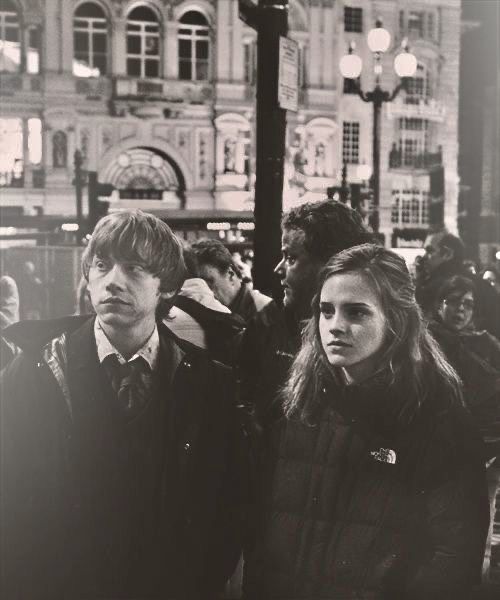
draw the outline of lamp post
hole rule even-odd
[[[360,57],[354,53],[355,47],[354,41],[350,43],[348,53],[341,58],[339,65],[341,73],[344,78],[353,80],[356,91],[364,102],[369,102],[373,104],[373,118],[372,141],[373,163],[372,179],[373,207],[370,223],[375,234],[379,232],[380,218],[379,214],[380,198],[380,113],[383,103],[392,101],[405,86],[408,78],[413,76],[417,67],[417,61],[414,55],[409,52],[406,39],[402,42],[402,51],[394,58],[394,70],[401,80],[394,90],[390,92],[383,90],[380,85],[380,78],[383,70],[381,60],[383,54],[389,49],[391,42],[390,32],[383,28],[381,20],[378,19],[374,28],[368,32],[367,43],[370,50],[373,54],[374,62],[375,87],[369,92],[363,91],[357,81],[361,73],[363,65]]]

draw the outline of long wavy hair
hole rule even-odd
[[[291,367],[289,379],[280,392],[286,416],[298,418],[305,423],[314,424],[324,401],[324,388],[333,385],[339,387],[345,385],[339,369],[330,365],[322,346],[319,331],[319,306],[320,294],[324,284],[330,277],[343,273],[360,273],[370,282],[380,301],[387,324],[387,331],[378,366],[374,375],[403,392],[401,404],[394,408],[398,422],[407,424],[411,421],[430,392],[438,387],[448,389],[454,399],[461,400],[461,383],[459,377],[445,358],[437,343],[428,330],[420,309],[416,302],[413,283],[403,258],[393,252],[374,244],[363,244],[340,252],[330,259],[320,273],[318,290],[312,302],[312,316],[303,330],[302,346]]]

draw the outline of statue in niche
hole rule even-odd
[[[55,132],[52,139],[52,149],[53,167],[58,168],[65,168],[67,165],[67,136],[65,132],[60,130]]]
[[[84,161],[88,160],[90,131],[86,129],[82,129],[81,131],[80,138],[80,147],[82,155],[82,157]]]
[[[314,174],[317,176],[325,176],[325,145],[321,142],[316,145],[315,152],[315,165]]]
[[[236,170],[236,140],[233,138],[226,138],[224,145],[224,173],[234,173]]]

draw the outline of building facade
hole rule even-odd
[[[138,206],[180,223],[187,238],[221,226],[222,235],[244,240],[250,226],[255,175],[256,32],[240,21],[237,0],[0,0],[0,215],[3,227],[44,227],[75,219],[74,152],[81,151],[84,169],[97,172],[99,181],[112,184],[111,208]],[[365,38],[379,16],[392,36],[391,46],[383,59],[382,85],[390,91],[399,83],[391,64],[405,37],[418,60],[418,71],[409,83],[408,91],[383,107],[381,125],[381,175],[380,230],[393,245],[413,245],[422,240],[429,225],[430,167],[442,161],[445,182],[444,225],[456,232],[458,186],[457,165],[457,132],[460,23],[460,3],[456,0],[291,0],[289,8],[289,37],[297,41],[299,50],[299,111],[288,111],[283,207],[324,197],[327,186],[339,185],[343,164],[347,165],[347,182],[361,184],[372,161],[372,107],[361,100],[340,74],[338,62],[353,40],[364,64],[360,85],[368,91],[373,85],[372,57]]]

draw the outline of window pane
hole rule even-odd
[[[127,19],[133,20],[140,21],[157,22],[157,17],[153,10],[145,6],[139,6],[130,12]]]
[[[103,75],[107,73],[107,60],[106,55],[100,54],[96,55],[94,55],[94,68],[97,68],[99,72],[99,75]]]
[[[145,38],[145,53],[148,55],[159,55],[159,38],[149,36]]]
[[[180,22],[186,24],[197,25],[201,25],[208,26],[208,23],[206,19],[203,14],[198,11],[188,11],[181,17]]]
[[[207,61],[198,61],[196,64],[196,80],[200,81],[204,81],[208,80],[209,72],[209,66]]]
[[[105,14],[102,8],[98,5],[92,2],[88,2],[79,6],[75,11],[75,15],[82,17],[86,17],[105,18]]]
[[[10,41],[17,42],[19,39],[19,28],[17,27],[6,27],[5,30],[5,39],[6,41]]]
[[[138,59],[134,58],[130,58],[128,59],[127,60],[127,74],[134,77],[140,77],[141,75],[141,61]]]
[[[196,58],[203,59],[208,59],[208,51],[209,47],[207,42],[203,40],[204,41],[197,41],[196,44]]]
[[[74,46],[75,54],[81,55],[82,53],[87,54],[89,48],[89,44],[88,33],[76,32],[74,34]]]
[[[191,80],[191,62],[189,61],[183,60],[181,59],[179,63],[179,78],[182,80]]]
[[[141,38],[137,36],[133,35],[128,35],[127,38],[127,53],[130,54],[140,54],[141,52]]]
[[[105,53],[107,49],[107,40],[106,36],[99,33],[95,33],[93,36],[93,49],[95,53]]]
[[[190,58],[191,56],[191,42],[187,40],[179,40],[179,47],[178,54],[179,52],[179,57],[186,58]]]
[[[147,59],[145,62],[146,70],[145,68],[145,73],[146,77],[158,77],[159,75],[159,61],[150,59]]]

